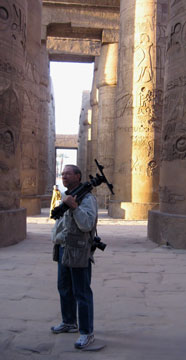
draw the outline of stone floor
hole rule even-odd
[[[93,360],[185,360],[186,356],[186,251],[173,249],[168,247],[160,247],[148,241],[146,235],[147,227],[145,221],[129,221],[115,220],[108,217],[104,211],[100,211],[98,230],[103,242],[108,243],[105,251],[96,250],[96,264],[93,268],[93,276],[92,287],[94,291],[95,311],[95,338],[106,344],[105,348],[98,352],[83,352],[74,348],[74,343],[78,334],[65,334],[53,335],[50,331],[50,326],[60,322],[59,298],[56,288],[56,264],[52,260],[52,246],[50,240],[50,234],[54,221],[48,219],[49,209],[44,209],[41,215],[28,218],[27,227],[27,239],[19,244],[9,247],[0,249],[0,360],[55,360],[59,359],[68,360],[81,360],[86,358]]]

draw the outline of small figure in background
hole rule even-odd
[[[50,211],[50,215],[51,217],[51,213],[54,208],[60,205],[62,197],[61,193],[58,187],[58,185],[54,185],[53,188],[53,192],[51,202]]]

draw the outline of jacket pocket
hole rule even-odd
[[[76,268],[88,267],[88,263],[90,255],[91,248],[90,235],[89,233],[85,233],[79,234],[69,233],[65,240],[65,245],[62,260],[62,264],[69,267]]]

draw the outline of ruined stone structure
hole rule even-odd
[[[48,57],[46,50],[42,53],[41,36],[41,24],[42,0],[0,0],[0,102],[1,106],[0,129],[0,171],[1,175],[0,188],[0,246],[5,246],[20,241],[26,237],[26,214],[39,213],[41,208],[40,196],[45,194],[47,187],[45,183],[47,178],[42,175],[43,173],[48,174],[48,168],[49,162],[47,138],[53,136],[52,146],[54,150],[54,133],[49,125],[48,108],[51,101],[48,72],[43,64]],[[51,123],[54,124],[54,116]],[[43,137],[43,142],[41,139],[41,132]],[[47,82],[44,83],[44,76]],[[44,86],[47,89],[45,94]],[[52,172],[54,177],[54,167]],[[42,161],[45,157],[45,163]]]
[[[25,207],[28,214],[39,212],[42,200],[51,190],[55,176],[55,147],[54,102],[49,72],[49,61],[94,62],[94,73],[89,105],[81,112],[78,149],[78,165],[82,168],[85,181],[89,173],[96,175],[95,157],[104,166],[105,174],[113,184],[115,195],[111,196],[105,184],[96,189],[99,207],[108,207],[109,214],[113,217],[128,219],[148,219],[148,236],[155,242],[186,248],[185,231],[186,216],[185,163],[186,140],[185,131],[185,114],[186,30],[186,4],[184,0],[12,0],[0,0],[0,44],[1,48],[0,69],[0,102],[1,106],[0,133],[0,169],[1,173],[0,196],[0,221],[10,216],[13,222],[20,216],[23,224],[21,235],[10,241],[17,241],[25,236]]]

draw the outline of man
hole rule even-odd
[[[78,187],[81,181],[81,171],[76,165],[66,165],[62,173],[62,178],[63,184],[68,190],[63,201],[69,208],[59,220],[57,220],[53,231],[53,242],[56,244],[60,244],[58,267],[58,289],[60,296],[62,323],[51,328],[51,331],[56,334],[67,332],[71,333],[78,332],[77,319],[76,311],[78,307],[78,315],[80,336],[74,346],[79,349],[82,349],[86,347],[94,341],[93,326],[93,294],[90,286],[91,282],[91,261],[90,257],[91,245],[91,240],[93,238],[96,227],[97,217],[97,203],[95,197],[90,193],[85,195],[79,204],[76,201],[76,197],[67,194],[72,190]],[[81,260],[77,267],[72,267],[63,265],[65,252],[71,235],[84,238],[84,236],[87,238],[86,245],[88,244],[89,249],[87,261],[87,266],[82,267]]]

